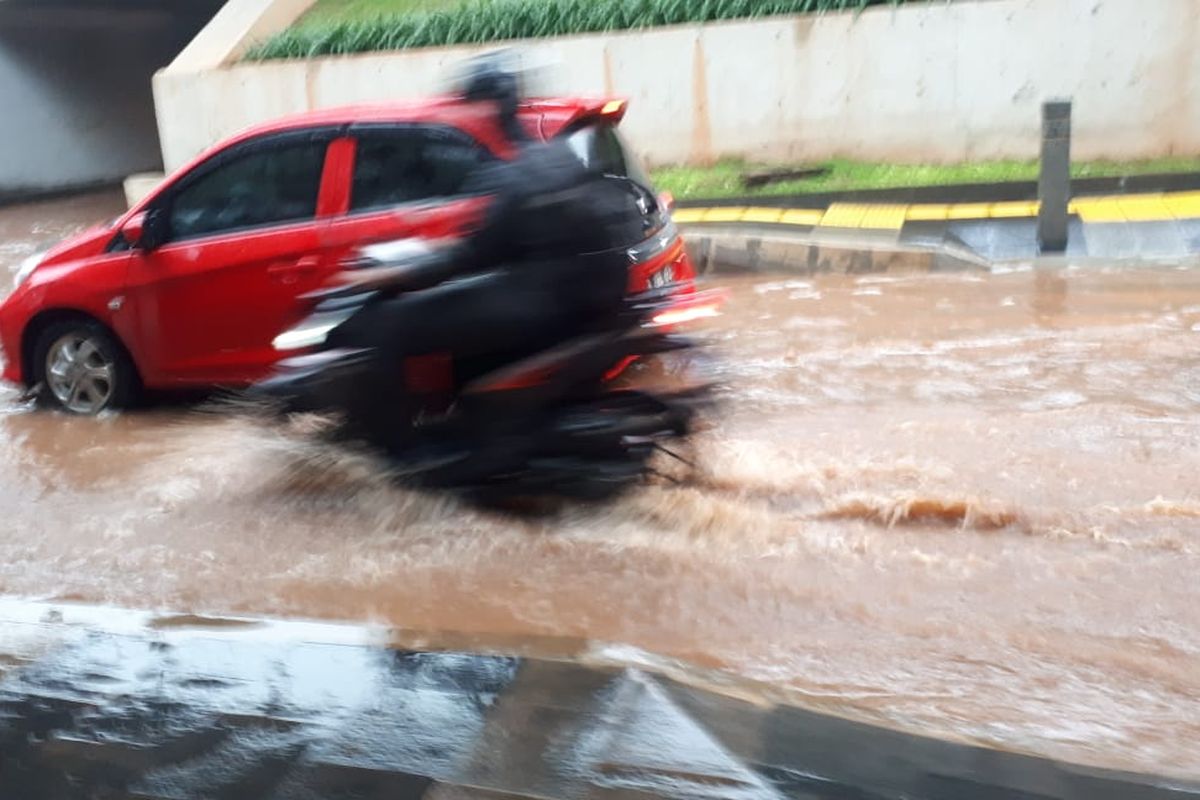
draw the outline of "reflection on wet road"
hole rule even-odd
[[[728,315],[710,325],[725,387],[723,413],[697,448],[706,473],[685,486],[652,485],[608,509],[574,510],[544,522],[513,521],[395,488],[369,462],[296,443],[238,419],[167,409],[92,421],[29,412],[8,401],[0,418],[0,593],[198,612],[377,620],[422,643],[523,642],[527,652],[578,640],[588,657],[715,670],[788,688],[801,701],[921,731],[1115,767],[1200,775],[1200,581],[1200,358],[1200,273],[1164,267],[963,275],[735,279]]]
[[[20,661],[21,669],[0,686],[0,798],[182,798],[505,800],[548,798],[556,800],[774,800],[1001,797],[1034,800],[1184,800],[1200,797],[1200,784],[1166,784],[1152,777],[1114,773],[910,735],[793,708],[719,694],[637,669],[510,656],[407,652],[368,646],[386,640],[386,631],[326,624],[240,622],[232,619],[160,618],[113,609],[0,601],[0,654]]]
[[[15,273],[22,260],[55,244],[67,236],[80,231],[98,222],[113,218],[125,209],[123,195],[120,189],[110,189],[97,192],[47,201],[0,207],[0,296],[7,293],[11,284],[7,276]]]

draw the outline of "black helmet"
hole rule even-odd
[[[518,141],[525,139],[525,133],[517,121],[517,111],[521,96],[521,84],[518,72],[511,67],[511,57],[508,51],[497,51],[473,58],[466,64],[461,81],[460,95],[467,101],[492,101],[497,103],[500,125],[513,140]]]

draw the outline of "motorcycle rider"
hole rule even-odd
[[[370,342],[375,353],[378,384],[368,401],[378,414],[396,414],[396,403],[414,390],[400,376],[423,372],[424,394],[440,394],[444,403],[452,379],[445,368],[455,360],[497,353],[532,352],[568,338],[617,311],[627,292],[629,260],[624,248],[639,238],[646,194],[625,180],[607,176],[574,149],[566,136],[539,143],[528,137],[516,115],[519,97],[517,76],[484,60],[465,83],[464,99],[496,104],[500,124],[517,151],[515,159],[486,164],[468,179],[466,192],[491,196],[479,226],[470,235],[406,266],[398,286],[404,293],[373,306],[338,333],[355,343]]]

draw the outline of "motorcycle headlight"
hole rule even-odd
[[[44,256],[43,251],[29,256],[22,261],[15,275],[15,281],[14,286],[18,287],[26,281],[40,264]]]
[[[275,351],[289,351],[315,347],[325,343],[328,334],[356,313],[359,308],[356,307],[339,311],[314,314],[297,325],[275,337],[272,344]]]
[[[324,343],[329,333],[339,324],[335,321],[324,321],[316,323],[298,326],[276,336],[272,342],[273,348],[277,351],[289,351],[314,347]]]

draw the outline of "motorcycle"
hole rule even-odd
[[[275,373],[254,387],[254,395],[270,399],[278,414],[331,413],[338,417],[335,439],[360,441],[385,454],[398,476],[412,486],[451,490],[486,505],[507,505],[533,499],[608,500],[640,482],[651,470],[649,462],[657,451],[675,455],[666,445],[685,441],[694,430],[697,412],[710,404],[710,386],[700,384],[664,392],[618,385],[614,380],[636,361],[645,357],[692,349],[697,343],[676,331],[686,322],[717,315],[724,296],[714,290],[680,293],[677,286],[659,286],[626,298],[619,312],[603,324],[572,339],[539,351],[446,362],[438,355],[408,359],[402,368],[406,386],[404,407],[383,407],[371,388],[371,372],[380,368],[369,344],[344,335],[348,323],[369,306],[401,293],[427,261],[429,246],[414,240],[369,246],[346,267],[344,284],[307,297],[313,308],[304,321],[275,337],[274,348],[285,353],[304,352],[280,360]],[[419,384],[419,375],[431,369],[450,373],[448,402],[433,402]]]

